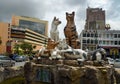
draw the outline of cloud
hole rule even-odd
[[[66,24],[66,19],[65,12],[67,12],[72,13],[70,12],[75,11],[75,22],[77,29],[79,35],[81,31],[83,29],[84,29],[85,22],[86,18],[86,10],[87,6],[89,6],[93,8],[98,7],[104,9],[106,13],[106,23],[110,23],[111,25],[111,27],[116,27],[117,30],[120,27],[118,26],[114,26],[120,24],[119,19],[120,21],[120,13],[119,8],[120,10],[119,0],[98,0],[100,1],[94,0],[9,0],[11,1],[5,0],[1,0],[0,3],[0,21],[5,21],[10,22],[11,16],[14,15],[20,15],[25,16],[36,17],[40,19],[47,20],[49,23],[49,31],[51,28],[51,23],[53,19],[54,16],[58,17],[62,22],[63,23],[58,26],[58,29],[60,33],[60,38],[64,38],[64,35],[63,30]],[[111,28],[114,29],[116,28]]]
[[[119,18],[120,14],[120,10],[119,12],[120,7],[119,2],[118,0],[114,1],[110,0],[109,4],[110,4],[109,10],[108,8],[107,11],[107,19],[110,20],[114,20],[119,19],[120,21],[120,16]]]
[[[6,0],[2,0],[1,2],[0,0],[0,20],[5,21],[10,21],[12,15],[20,15],[27,16],[36,17],[43,18],[44,16],[46,11],[45,10],[45,6],[43,1],[42,4],[40,0],[38,4],[38,1],[34,0],[9,0],[11,1]],[[37,12],[41,11],[41,13],[40,14]]]
[[[68,7],[72,6],[70,7],[74,6],[77,6],[86,4],[87,0],[71,0],[67,1],[69,0],[64,0],[64,3],[68,5],[70,6]]]

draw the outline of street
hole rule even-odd
[[[21,62],[15,62],[15,66],[19,67],[20,66],[24,66],[25,62],[25,61]]]

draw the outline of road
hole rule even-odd
[[[25,62],[26,61],[22,62],[15,62],[15,66],[19,67],[20,66],[24,66]]]

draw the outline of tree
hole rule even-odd
[[[23,50],[24,54],[31,54],[33,50],[32,44],[25,42],[23,42],[20,46],[21,49]]]
[[[19,51],[20,47],[20,44],[15,44],[14,49],[14,53],[15,53],[19,54],[20,50]]]

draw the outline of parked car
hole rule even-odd
[[[26,61],[30,60],[29,59],[29,56],[23,56],[23,60]]]
[[[108,62],[110,65],[114,65],[114,59],[110,58],[107,58]]]
[[[15,65],[15,61],[14,61],[10,58],[8,56],[0,55],[0,67],[6,67],[4,66],[8,67],[13,66]]]
[[[114,63],[114,67],[119,67],[120,69],[120,59],[115,59]]]
[[[17,56],[13,59],[17,62],[21,62],[25,60],[24,59],[23,56]]]

